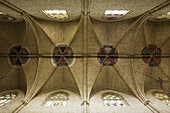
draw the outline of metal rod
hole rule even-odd
[[[85,54],[69,55],[59,55],[43,54],[38,54],[22,55],[16,55],[4,54],[0,54],[0,58],[16,57],[25,58],[59,58],[63,57],[72,58],[100,58],[98,57],[103,58],[101,57],[106,58],[106,57],[109,58],[127,58],[131,59],[142,58],[152,58],[150,57],[155,58],[170,58],[170,55],[129,55],[131,54],[127,55],[128,54],[124,55],[99,55],[95,54],[97,55],[93,54]]]

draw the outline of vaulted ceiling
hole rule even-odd
[[[16,18],[13,22],[0,21],[0,55],[1,53],[0,62],[0,84],[0,90],[5,90],[19,88],[26,91],[26,96],[24,101],[28,102],[39,93],[60,89],[65,89],[73,91],[79,94],[83,97],[89,98],[92,94],[100,90],[109,89],[128,93],[137,97],[142,100],[147,90],[155,88],[160,89],[155,80],[159,77],[166,81],[170,81],[170,39],[170,24],[169,20],[158,20],[156,17],[164,14],[170,11],[170,0],[104,0],[89,0],[89,2],[81,0],[36,0],[32,1],[28,0],[21,0],[17,3],[16,0],[0,0],[0,11],[7,13],[7,14]],[[73,49],[75,60],[71,66],[65,66],[57,67],[53,65],[51,56],[54,47],[59,44],[67,44]],[[11,66],[9,62],[8,55],[9,49],[13,46],[20,44],[27,48],[32,56],[25,66],[18,68]],[[160,65],[151,68],[147,63],[143,62],[141,55],[143,48],[148,46],[150,44],[158,45],[156,46],[161,49],[161,61]],[[118,50],[118,60],[114,65],[106,66],[100,63],[98,57],[97,57],[99,49],[106,45],[109,45]],[[113,20],[107,20],[101,17],[106,9],[130,10],[130,13],[121,19]],[[56,9],[63,10],[67,10],[69,18],[65,20],[58,20],[52,19],[42,14],[41,10],[47,10],[45,9],[51,10]],[[169,90],[170,86],[169,82],[164,82],[163,84],[165,88]]]
[[[142,14],[163,4],[165,3],[169,0],[120,0],[105,0],[103,3],[103,0],[89,0],[88,10],[90,14],[89,14],[91,18],[92,18],[99,21],[109,22],[125,20],[130,19],[141,16]],[[69,21],[77,19],[81,17],[81,13],[83,10],[83,2],[80,0],[73,0],[70,2],[69,0],[65,1],[61,0],[38,0],[34,1],[26,0],[20,0],[20,2],[16,2],[15,0],[4,0],[6,1],[14,5],[23,11],[27,12],[27,13],[36,18],[39,19],[54,21],[57,21],[52,19],[42,14],[42,10],[53,10],[57,9],[62,10],[67,10],[69,17],[69,19],[60,21]],[[130,10],[130,13],[123,18],[118,20],[107,20],[103,18],[102,18],[104,11],[109,9],[112,10]],[[156,17],[164,14],[168,12],[169,12],[169,4],[167,3],[167,6],[156,10],[156,12],[154,12],[149,16],[148,20],[151,21],[158,21],[156,18]],[[10,15],[16,18],[16,21],[22,21],[24,20],[21,14],[15,12],[15,11],[8,8],[3,4],[0,4],[2,13],[3,12],[7,12]]]

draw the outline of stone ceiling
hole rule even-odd
[[[14,22],[0,22],[0,32],[1,36],[0,49],[1,56],[0,60],[1,66],[1,90],[20,88],[26,90],[26,95],[24,102],[29,103],[37,94],[53,90],[61,89],[65,89],[73,91],[79,94],[83,98],[88,100],[92,94],[105,89],[109,89],[124,92],[135,96],[140,100],[144,102],[146,101],[145,96],[145,91],[155,88],[160,89],[156,83],[156,78],[161,77],[164,81],[169,81],[170,69],[170,58],[169,60],[170,52],[170,37],[169,33],[170,29],[170,23],[163,21],[156,22],[155,18],[161,14],[163,14],[169,10],[170,1],[162,0],[128,0],[124,1],[116,0],[109,0],[105,1],[97,0],[91,0],[88,5],[84,5],[85,2],[78,0],[67,1],[59,0],[38,0],[34,1],[24,0],[17,2],[14,0],[7,0],[8,2],[1,0],[0,4],[2,7],[1,11],[8,12],[10,16],[14,16],[17,20]],[[68,44],[73,50],[75,58],[74,64],[70,66],[57,67],[53,65],[51,55],[54,47],[60,44]],[[30,53],[30,59],[26,65],[19,68],[13,67],[9,64],[8,55],[9,49],[13,46],[19,44],[28,49]],[[143,48],[148,46],[150,44],[158,45],[156,46],[161,49],[161,61],[160,65],[151,68],[147,63],[143,62],[141,56]],[[100,48],[107,45],[114,47],[118,52],[118,60],[114,65],[106,66],[100,63],[97,55]],[[112,20],[105,20],[100,17],[106,9],[113,7],[117,9],[123,9],[121,8],[132,10],[130,14],[116,22]],[[69,15],[69,19],[61,22],[55,21],[44,16],[39,12],[44,9],[66,9]],[[164,82],[164,87],[169,90],[170,86],[169,82]],[[17,77],[10,78],[12,74]]]
[[[162,4],[169,0],[120,0],[105,0],[103,3],[103,0],[89,0],[89,6],[88,4],[89,9],[88,10],[90,14],[90,17],[96,20],[100,21],[109,22],[125,20],[130,19],[137,17],[150,10]],[[61,0],[38,0],[34,1],[26,0],[21,0],[18,2],[15,1],[17,0],[5,0],[22,10],[26,12],[32,16],[37,18],[38,19],[48,20],[53,21],[57,21],[49,18],[43,14],[42,13],[41,11],[44,10],[52,10],[56,9],[61,10],[65,10],[68,12],[69,18],[66,20],[59,20],[62,21],[69,21],[74,20],[80,18],[82,10],[82,4],[83,4],[81,0],[74,0],[70,1],[70,0],[65,1]],[[123,18],[122,19],[114,20],[107,20],[102,18],[103,15],[105,11],[110,9],[117,10],[130,10],[130,13]],[[16,18],[15,22],[19,21],[23,21],[24,20],[22,16],[14,11],[5,6],[1,4],[0,3],[1,8],[0,10],[7,13],[12,16]],[[153,21],[160,21],[155,18],[168,12],[169,10],[170,5],[166,6],[166,7],[159,9],[159,11],[154,12],[149,16],[148,20]],[[2,1],[4,0],[0,0]]]

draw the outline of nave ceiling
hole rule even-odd
[[[61,0],[38,0],[34,1],[26,0],[20,0],[20,2],[16,2],[15,0],[1,0],[0,3],[1,11],[5,12],[17,19],[11,22],[0,21],[0,62],[1,66],[0,71],[1,75],[0,76],[0,90],[19,89],[24,90],[26,95],[24,101],[29,103],[35,96],[41,93],[55,90],[64,89],[75,92],[83,98],[90,98],[91,96],[99,91],[106,89],[127,93],[136,97],[141,101],[145,96],[145,92],[150,89],[160,89],[155,80],[159,77],[166,81],[170,81],[170,37],[169,33],[170,29],[170,25],[169,20],[159,20],[155,18],[170,11],[170,1],[168,0],[118,0],[107,0],[103,2],[102,0],[90,0],[88,6],[88,10],[84,10],[84,2],[80,0],[65,1]],[[75,57],[72,64],[68,66],[55,66],[52,58],[51,58],[53,50],[57,45],[67,45],[72,48]],[[25,65],[18,68],[10,65],[8,58],[2,56],[8,56],[10,48],[16,45],[21,45],[28,50],[31,57]],[[144,62],[141,57],[143,49],[151,44],[154,45],[161,49],[161,59],[160,64],[156,64],[156,66],[149,66],[149,62]],[[104,48],[104,46],[109,46],[117,49],[117,61],[112,65],[104,65],[99,62],[98,53],[100,48]],[[114,20],[107,20],[102,18],[104,11],[113,7],[116,9],[125,9],[130,10],[129,14],[120,19]],[[57,20],[51,19],[43,15],[40,11],[47,9],[63,9],[68,11],[69,18],[65,20]],[[168,91],[170,87],[170,82],[163,82],[163,85]],[[87,15],[83,14],[88,11]],[[106,60],[109,56],[105,56]]]

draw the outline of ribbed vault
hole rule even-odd
[[[163,1],[157,0],[145,7],[147,1],[140,1],[140,4],[144,6],[143,10],[138,9],[137,12],[132,12],[120,21],[116,22],[108,21],[101,19],[101,12],[112,6],[116,5],[118,1],[117,0],[109,4],[111,1],[105,1],[102,8],[95,5],[102,4],[101,0],[87,2],[85,1],[74,0],[75,3],[67,1],[66,3],[60,0],[56,1],[50,0],[47,6],[43,6],[46,2],[42,0],[34,1],[34,10],[24,6],[30,6],[27,1],[17,2],[14,7],[14,0],[8,2],[4,1],[0,2],[2,6],[8,8],[4,10],[10,10],[10,15],[14,10],[16,18],[21,22],[12,23],[0,22],[0,82],[0,90],[17,89],[23,89],[26,95],[22,102],[13,112],[18,112],[22,109],[41,93],[46,92],[65,89],[75,92],[81,97],[83,106],[88,103],[93,95],[102,90],[113,90],[130,94],[137,98],[142,104],[146,104],[148,100],[145,96],[146,92],[151,89],[161,89],[156,82],[159,77],[164,80],[163,85],[169,92],[170,88],[170,58],[169,60],[170,52],[170,37],[169,33],[170,29],[170,22],[165,22],[155,23],[151,21],[162,12],[166,12],[169,7],[170,2],[165,0]],[[71,66],[54,66],[52,62],[53,49],[59,44],[66,44],[72,48],[73,50],[75,61]],[[18,68],[11,66],[8,59],[8,53],[10,48],[18,44],[19,44],[28,49],[30,53],[28,62],[25,66]],[[62,5],[59,7],[67,7],[71,15],[67,22],[59,21],[52,21],[40,15],[38,11],[32,12],[39,7],[41,9],[50,7],[54,8],[56,4]],[[143,62],[142,50],[150,44],[154,44],[159,48],[161,48],[161,62],[158,66],[150,67],[147,63]],[[100,63],[98,57],[98,50],[105,46],[110,46],[114,48],[118,51],[118,55],[115,57],[119,60],[114,64],[110,66],[106,66]],[[124,2],[118,2],[125,8],[129,8],[130,6],[125,4]],[[150,104],[146,107],[156,112],[155,108]],[[132,4],[136,4],[137,1],[131,1]],[[136,5],[133,10],[140,6]],[[36,4],[44,4],[36,6]],[[83,7],[81,8],[81,1]],[[111,57],[107,55],[104,57]],[[118,9],[122,7],[117,7]]]

